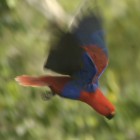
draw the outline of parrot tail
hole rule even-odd
[[[30,76],[26,75],[21,75],[23,76],[19,76],[14,79],[21,85],[23,86],[27,86],[38,87],[43,86],[47,86],[49,85],[45,82],[41,80],[40,79],[40,78]]]
[[[68,83],[71,79],[71,77],[65,76],[44,76],[36,77],[25,75],[20,75],[22,76],[18,76],[14,79],[21,85],[24,86],[39,87],[46,86],[50,87],[53,92],[57,93],[61,93],[62,90],[66,83]]]

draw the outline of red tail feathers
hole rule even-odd
[[[19,76],[14,79],[21,85],[24,86],[30,86],[34,87],[47,86],[51,88],[54,92],[59,93],[61,92],[65,84],[71,80],[71,78],[66,76],[65,77],[63,76],[59,77],[61,76],[47,76],[35,77],[25,75]]]
[[[14,79],[21,85],[24,86],[31,86],[35,87],[42,86],[48,86],[48,84],[43,81],[40,80],[40,78],[28,76],[26,75],[21,75],[23,76],[19,76]]]

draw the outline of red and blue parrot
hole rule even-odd
[[[64,75],[60,76],[51,76],[49,75],[45,76],[35,77],[24,75],[16,77],[16,81],[20,84],[24,86],[49,86],[53,93],[54,93],[62,97],[70,99],[77,100],[87,103],[89,105],[100,114],[104,116],[109,119],[113,118],[115,114],[115,108],[113,104],[105,97],[99,87],[99,83],[98,82],[100,77],[104,71],[108,64],[108,51],[105,43],[104,36],[104,31],[102,27],[101,20],[100,16],[92,12],[90,12],[79,20],[77,26],[74,26],[71,30],[65,31],[61,30],[59,34],[60,38],[56,43],[52,45],[46,62],[44,67],[51,70]]]

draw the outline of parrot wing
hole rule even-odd
[[[73,32],[77,37],[79,41],[81,47],[82,46],[87,53],[88,53],[89,57],[95,66],[97,71],[97,73],[95,77],[95,79],[99,77],[102,74],[108,63],[108,50],[106,46],[105,37],[104,28],[103,30],[102,23],[102,19],[100,15],[95,15],[95,13],[91,12],[89,12],[91,13],[87,15],[89,16],[85,16],[83,20],[80,21],[78,26],[74,30]]]
[[[108,60],[107,54],[107,50],[104,39],[104,32],[102,28],[101,16],[97,15],[96,15],[92,12],[88,12],[88,14],[83,16],[82,18],[77,21],[77,26],[72,28],[71,31],[63,33],[58,42],[56,42],[56,45],[52,46],[50,49],[49,55],[44,67],[51,70],[61,74],[72,75],[77,72],[81,70],[83,67],[83,63],[82,56],[85,51],[90,55],[92,61],[94,61],[93,64],[95,64],[97,68],[98,73],[102,73],[102,72],[107,64]],[[96,47],[91,47],[94,46]]]
[[[60,40],[51,46],[49,54],[46,62],[44,66],[44,68],[46,68],[61,74],[71,75],[76,71],[80,71],[78,70],[83,68],[82,67],[83,63],[81,57],[82,59],[83,48],[81,48],[78,41],[74,35],[73,33],[67,32],[66,33],[62,33]]]

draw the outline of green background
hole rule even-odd
[[[48,28],[49,23],[44,16],[28,4],[23,0],[0,0],[0,140],[139,140],[140,138],[140,59],[140,0],[102,0],[98,3],[104,17],[104,27],[106,31],[106,39],[109,50],[110,64],[100,80],[100,86],[106,96],[116,105],[116,114],[115,118],[109,121],[99,115],[88,106],[80,102],[64,99],[57,96],[48,102],[42,101],[40,94],[46,90],[44,89],[26,88],[18,85],[14,79],[17,75],[27,74],[32,75],[40,75],[45,74],[43,67],[49,45],[50,31]],[[60,3],[68,13],[73,15],[81,1],[79,0],[75,1],[67,0],[59,0]]]

